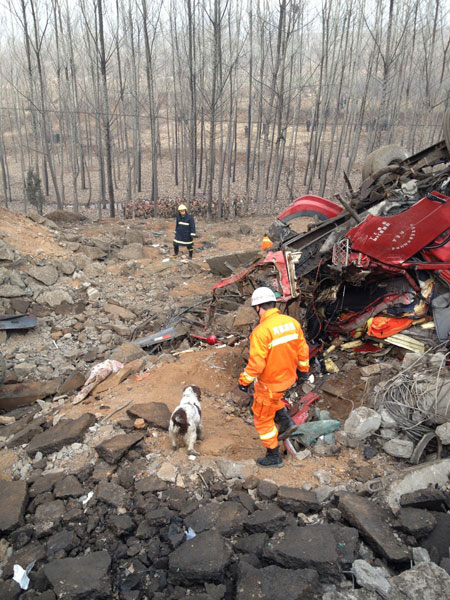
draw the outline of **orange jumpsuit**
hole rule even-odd
[[[264,251],[272,246],[273,244],[272,240],[267,236],[264,236],[262,240],[261,247],[261,251]]]
[[[254,423],[263,444],[266,448],[275,449],[278,445],[278,432],[274,421],[275,413],[285,406],[282,400],[284,392],[293,385],[297,378],[296,371],[309,372],[309,350],[300,325],[295,319],[289,316],[280,314],[278,309],[274,308],[266,311],[262,316],[258,325],[253,331],[250,337],[250,351],[249,360],[244,372],[240,374],[239,384],[246,385],[255,382],[254,399],[252,409],[254,416]]]

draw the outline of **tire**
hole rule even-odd
[[[399,145],[392,144],[380,147],[368,155],[365,160],[362,171],[362,179],[363,181],[379,170],[391,164],[397,164],[410,156],[406,149]]]
[[[449,153],[450,155],[450,107],[448,108],[447,108],[444,114],[443,123],[443,127],[444,139]]]

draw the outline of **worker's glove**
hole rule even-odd
[[[248,384],[247,386],[242,384],[238,384],[238,389],[243,392],[248,394],[249,388]]]
[[[302,372],[298,370],[297,371],[297,384],[302,384],[308,381],[308,373],[306,372]]]

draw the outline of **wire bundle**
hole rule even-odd
[[[444,355],[439,364],[428,364],[429,353],[437,350],[439,346],[429,350],[408,367],[391,379],[386,382],[382,389],[378,390],[375,395],[375,407],[378,411],[384,407],[397,423],[397,427],[407,435],[413,442],[418,443],[425,434],[434,431],[436,425],[439,421],[438,405],[439,393],[443,385],[449,381],[448,375],[444,371],[446,363],[450,356],[450,352]]]

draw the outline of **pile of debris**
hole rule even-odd
[[[168,218],[175,218],[177,213],[177,208],[179,204],[186,204],[190,213],[195,216],[207,217],[207,212],[208,202],[206,197],[192,197],[189,202],[184,199],[176,198],[159,198],[156,208],[156,212],[159,217]],[[155,206],[153,202],[145,199],[137,199],[124,206],[124,218],[149,218],[155,215]],[[244,201],[239,197],[227,198],[222,199],[222,214],[219,216],[224,219],[230,219],[244,215]],[[217,216],[217,202],[215,198],[212,201],[211,210],[212,214]]]
[[[413,600],[425,594],[431,600],[444,598],[450,584],[448,546],[450,527],[450,460],[414,470],[377,486],[377,501],[356,493],[350,485],[288,487],[257,479],[252,473],[253,466],[220,458],[206,468],[203,463],[187,461],[183,475],[160,455],[148,452],[143,431],[134,427],[132,421],[124,419],[113,428],[88,413],[75,420],[66,419],[53,426],[46,422],[34,423],[30,409],[15,414],[30,417],[30,427],[41,426],[41,432],[28,442],[22,433],[23,454],[30,458],[30,468],[13,482],[0,481],[0,595],[3,600],[107,598],[116,597],[122,600],[195,598],[199,599],[264,598],[350,600],[355,598],[395,600],[400,597]],[[18,422],[3,427],[1,433],[9,439],[18,433]],[[90,459],[79,464],[76,455],[88,451]],[[158,426],[167,429],[169,412],[166,406],[166,423],[162,417]],[[156,430],[149,424],[148,434]]]
[[[136,338],[166,326],[173,314],[177,315],[186,309],[186,302],[170,296],[179,278],[182,284],[194,277],[207,280],[212,276],[199,262],[173,261],[168,258],[171,247],[170,234],[148,230],[145,224],[135,223],[132,229],[122,222],[114,225],[115,233],[107,231],[91,236],[88,223],[75,227],[71,221],[67,227],[61,219],[72,213],[57,214],[58,225],[48,219],[35,216],[31,218],[13,214],[1,209],[3,221],[13,223],[0,242],[0,339],[7,366],[5,384],[0,390],[0,408],[7,409],[14,405],[13,398],[25,401],[70,391],[60,389],[65,380],[77,374],[83,384],[86,371],[92,364],[111,357],[121,360],[124,354],[116,349]],[[134,347],[134,351],[146,360],[150,368],[155,358]],[[167,278],[166,271],[175,269],[177,278]],[[22,232],[22,236],[16,237],[14,231]]]

